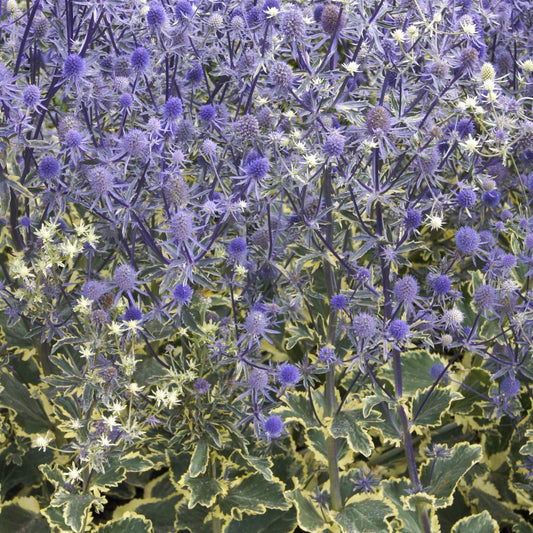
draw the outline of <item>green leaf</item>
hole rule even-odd
[[[458,482],[468,471],[475,464],[480,461],[482,454],[480,445],[470,445],[466,443],[460,443],[453,447],[449,452],[449,456],[436,461],[433,468],[433,462],[431,461],[422,467],[421,481],[424,486],[430,486],[428,493],[436,497],[434,506],[438,508],[451,505],[453,500],[453,493]]]
[[[60,471],[58,470],[57,465],[52,468],[48,464],[44,464],[39,467],[45,478],[56,488],[63,485],[63,477]]]
[[[126,471],[131,472],[144,472],[153,468],[154,466],[153,462],[148,459],[137,452],[131,452],[126,455],[122,456],[111,462],[114,466],[119,467],[123,467]]]
[[[19,182],[19,176],[10,175],[4,178],[4,182],[9,186],[9,188],[23,196],[28,198],[32,198],[33,194],[25,187]]]
[[[353,451],[363,454],[366,458],[372,454],[372,440],[363,428],[359,424],[359,413],[355,411],[341,411],[333,420],[330,430],[332,437],[345,437]]]
[[[478,368],[472,368],[462,382],[467,386],[461,388],[461,394],[463,398],[454,401],[453,406],[453,412],[456,414],[471,414],[483,415],[483,410],[479,401],[479,394],[489,395],[489,391],[491,384],[490,379],[491,375],[485,370]]]
[[[63,514],[66,524],[70,526],[73,531],[82,533],[85,530],[84,523],[92,505],[97,499],[93,496],[89,494],[69,494],[68,499]]]
[[[411,350],[413,351],[402,352],[401,358],[402,376],[402,386],[404,394],[409,395],[413,395],[421,389],[424,389],[432,385],[434,381],[430,374],[430,370],[433,365],[446,363],[440,357],[425,350]],[[386,378],[394,385],[394,374],[392,369],[388,365],[381,368],[379,375]]]
[[[381,485],[383,489],[383,493],[387,499],[393,503],[396,509],[396,515],[401,521],[403,525],[403,529],[400,530],[411,533],[423,533],[420,524],[417,511],[409,510],[401,499],[408,493],[407,491],[411,488],[411,484],[409,480],[404,478],[405,479],[383,481]]]
[[[144,496],[147,498],[163,499],[171,496],[175,494],[176,490],[170,479],[168,472],[166,472],[156,478],[151,480],[144,488]]]
[[[39,505],[35,498],[24,497],[26,498],[17,498],[15,501],[3,504],[0,508],[0,531],[4,532],[23,533],[50,533],[50,528],[45,518],[39,514]]]
[[[188,471],[191,478],[193,478],[198,476],[206,472],[209,458],[209,448],[207,442],[201,439],[197,444],[196,448],[192,456]]]
[[[326,465],[328,464],[327,437],[326,430],[323,428],[319,428],[315,429],[311,428],[305,432],[305,440],[309,447],[314,453],[316,460],[321,462]]]
[[[289,504],[285,500],[283,494],[283,486],[281,482],[271,481],[267,481],[261,474],[257,473],[244,478],[231,487],[226,495],[219,503],[222,513],[227,516],[230,515],[237,519],[241,519],[243,514],[263,514],[267,508],[285,510],[289,508]]]
[[[483,511],[482,513],[461,519],[452,527],[451,533],[499,533],[499,528],[498,523],[493,519],[487,511]]]
[[[375,407],[379,405],[384,401],[388,401],[387,400],[386,396],[378,395],[366,395],[363,400],[363,408],[362,413],[364,418],[368,418],[373,411],[375,411]]]
[[[169,468],[171,482],[178,491],[182,487],[181,480],[183,476],[187,471],[190,463],[190,458],[189,454],[185,453],[174,454],[171,450],[167,450],[166,457],[167,455],[167,464]]]
[[[96,487],[102,488],[111,487],[116,487],[120,483],[126,478],[126,470],[123,466],[119,467],[108,465],[104,472],[96,474],[91,481],[91,487],[95,488]]]
[[[364,495],[359,495],[349,500],[353,503],[348,503],[341,512],[336,515],[336,521],[340,526],[343,533],[379,533],[392,532],[390,524],[385,518],[394,515],[394,510],[389,504],[379,499],[373,498],[369,498]]]
[[[313,335],[308,328],[304,325],[298,325],[287,328],[287,331],[292,334],[286,341],[286,349],[290,350],[300,342],[304,340],[308,340],[313,341]]]
[[[212,506],[217,496],[223,492],[223,488],[218,481],[209,476],[201,475],[193,478],[188,474],[186,474],[183,479],[183,483],[190,489],[191,495],[187,507],[192,508],[198,504],[208,507]]]
[[[5,497],[6,493],[18,485],[29,487],[35,485],[40,484],[42,482],[40,469],[47,463],[53,461],[54,453],[49,449],[43,452],[35,448],[30,449],[25,453],[21,450],[19,450],[13,445],[0,452],[0,463],[1,497]],[[11,454],[16,454],[18,462],[9,462],[9,458],[13,459],[16,457],[10,457]]]
[[[235,450],[234,454],[231,456],[233,460],[244,466],[248,465],[252,467],[255,471],[260,472],[266,480],[271,481],[273,478],[273,474],[271,469],[273,465],[271,460],[267,457],[259,457],[251,456],[245,453],[240,450]]]
[[[45,433],[53,427],[47,418],[43,408],[39,402],[31,397],[28,389],[23,385],[14,377],[6,371],[0,372],[0,407],[5,407],[14,411],[16,421],[21,427],[25,431],[29,434]]]
[[[121,518],[110,522],[97,528],[95,531],[98,533],[154,533],[153,526],[149,520],[133,513],[127,513]]]
[[[412,413],[416,417],[412,423],[418,426],[425,426],[432,427],[440,424],[440,418],[447,412],[452,401],[461,397],[460,393],[454,392],[447,388],[435,388],[431,393],[426,402],[426,397],[430,389],[419,391],[413,399]],[[418,409],[422,406],[420,413]]]
[[[533,440],[530,440],[520,448],[519,452],[523,455],[533,455]]]
[[[324,520],[311,499],[303,494],[299,489],[285,492],[285,497],[295,505],[298,524],[300,528],[309,533],[320,533],[324,531],[328,528],[328,524]]]
[[[183,504],[178,507],[177,514],[176,528],[172,533],[176,532],[181,533],[186,530],[192,533],[212,533],[213,530],[210,522],[208,516],[212,514],[212,512],[204,507],[200,506],[197,506],[192,509],[188,509],[187,505]]]
[[[224,531],[224,533],[241,533],[245,532],[254,533],[292,533],[297,526],[296,517],[296,513],[294,509],[289,509],[288,511],[280,510],[273,510],[271,509],[260,515],[245,515],[241,521],[232,520]]]
[[[66,524],[64,516],[63,517],[62,507],[54,507],[50,506],[40,511],[46,518],[48,522],[51,527],[53,532],[70,533],[72,528]]]
[[[315,417],[307,395],[301,391],[297,393],[289,393],[286,395],[284,400],[286,405],[277,408],[273,411],[282,418],[286,422],[296,421],[302,423],[306,428],[318,427],[319,425]]]
[[[175,532],[174,525],[176,518],[176,508],[181,499],[183,499],[183,495],[176,495],[165,498],[158,499],[158,498],[134,500],[126,505],[127,510],[132,511],[143,516],[151,521],[157,533],[171,533]]]
[[[513,512],[509,507],[493,496],[477,488],[473,488],[468,493],[470,500],[470,502],[476,504],[476,508],[479,510],[485,510],[500,524],[504,523],[516,525],[517,529],[521,533],[530,533],[533,529],[524,522],[521,516]],[[513,526],[513,532],[515,529]]]
[[[382,432],[384,438],[391,442],[401,442],[401,434],[399,430],[401,427],[401,422],[398,414],[398,410],[394,408],[389,401],[386,401],[374,406],[370,414],[361,421],[362,426],[370,431],[378,429]],[[387,406],[389,410],[385,410]]]
[[[514,525],[512,529],[513,533],[533,533],[533,526],[523,521],[519,523]]]

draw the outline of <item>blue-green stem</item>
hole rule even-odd
[[[338,459],[338,440],[330,435],[327,439],[328,469],[330,481],[331,507],[333,511],[341,511],[343,504],[340,488],[340,483]],[[326,167],[324,174],[324,197],[326,209],[328,209],[327,220],[325,231],[325,237],[329,244],[333,246],[333,220],[331,210],[332,201],[331,188],[331,173],[329,167]],[[335,394],[335,364],[332,363],[326,377],[326,416],[331,417],[335,415],[337,407],[337,400]],[[335,293],[334,274],[331,265],[326,258],[324,261],[324,270],[327,294],[329,302]],[[335,310],[331,309],[328,322],[327,341],[332,344],[335,340],[337,316]]]

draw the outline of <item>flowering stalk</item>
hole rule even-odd
[[[331,503],[332,510],[341,511],[343,504],[340,489],[340,484],[338,460],[338,440],[330,435],[327,440],[328,468],[330,481]],[[329,244],[333,245],[333,221],[331,209],[332,203],[332,196],[331,171],[329,166],[326,166],[323,175],[323,185],[325,205],[328,210],[327,219],[325,226],[325,239]],[[337,408],[337,402],[335,394],[335,364],[332,363],[329,369],[326,378],[326,416],[331,417],[335,415]],[[335,293],[334,282],[334,275],[333,270],[329,261],[326,258],[323,263],[325,276],[326,289],[329,302]],[[335,309],[331,308],[329,315],[327,335],[327,342],[331,344],[335,342],[337,313]]]
[[[409,475],[413,489],[417,491],[421,489],[413,444],[407,415],[401,402],[403,394],[401,359],[401,351],[395,347],[392,352],[393,360],[392,359],[395,384],[395,395],[397,402],[397,411],[401,424],[402,438],[406,455]],[[381,246],[379,250],[383,292],[384,300],[384,319],[387,324],[392,317],[392,303],[390,299],[390,269],[383,256]],[[379,167],[379,158],[377,149],[373,149],[372,166],[374,187],[376,194],[380,190]],[[418,503],[417,508],[424,533],[431,533],[430,523],[428,514],[423,503]],[[376,230],[379,238],[383,237],[383,216],[381,203],[377,200],[376,207]]]

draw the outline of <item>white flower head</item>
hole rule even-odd
[[[39,434],[33,439],[32,444],[32,448],[38,448],[40,452],[45,452],[50,443],[54,440],[54,437],[49,430],[45,434]]]
[[[428,215],[427,219],[427,223],[431,230],[435,231],[441,229],[443,226],[443,219],[441,216],[435,215]]]

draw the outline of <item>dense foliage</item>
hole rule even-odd
[[[345,0],[338,2],[236,1],[10,0],[0,3],[0,328],[0,530],[41,532],[352,533],[363,532],[450,533],[533,532],[529,514],[533,507],[533,214],[533,11],[529,0]]]

